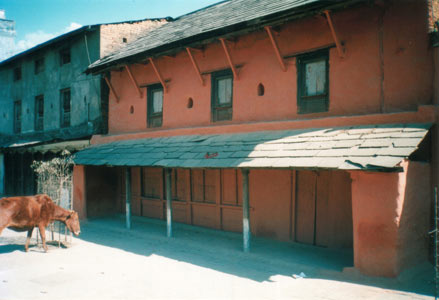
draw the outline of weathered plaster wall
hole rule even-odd
[[[233,108],[233,120],[225,123],[236,123],[293,119],[305,119],[330,116],[357,115],[386,112],[415,111],[419,105],[431,104],[433,93],[432,81],[433,71],[433,56],[428,44],[426,6],[415,2],[403,2],[383,8],[366,6],[334,13],[332,17],[338,33],[346,45],[346,58],[340,58],[335,48],[330,49],[329,86],[330,99],[329,112],[313,114],[297,114],[296,95],[297,72],[294,58],[286,60],[288,71],[282,72],[266,33],[262,30],[240,37],[228,44],[233,62],[244,66],[239,70],[239,79],[234,81]],[[206,46],[202,53],[193,51],[196,60],[204,77],[205,85],[201,85],[186,52],[180,52],[174,57],[162,57],[155,60],[163,77],[170,80],[168,87],[169,91],[164,95],[163,116],[163,129],[218,125],[211,122],[211,100],[210,71],[229,68],[222,46],[216,42]],[[110,97],[109,133],[158,130],[146,128],[146,92],[140,99],[125,70],[112,73],[112,83],[121,100],[117,103],[114,97]],[[313,17],[282,25],[276,39],[283,55],[304,51],[333,43],[329,28],[324,17]],[[132,70],[139,84],[143,86],[159,82],[149,63],[148,65],[132,65]],[[265,96],[257,96],[257,87],[260,82],[265,86]],[[189,97],[195,102],[192,108],[187,107]]]
[[[0,71],[1,75],[0,88],[1,92],[0,119],[0,133],[9,135],[13,134],[13,103],[17,100],[22,100],[22,133],[29,133],[34,132],[35,126],[35,96],[44,95],[44,130],[55,130],[60,128],[60,113],[61,109],[60,90],[66,88],[71,88],[71,126],[82,124],[99,117],[101,105],[99,76],[85,75],[83,72],[89,64],[88,55],[90,55],[90,59],[97,59],[99,54],[99,39],[98,32],[87,32],[88,54],[84,36],[80,36],[63,44],[48,48],[4,67]],[[71,47],[71,63],[60,65],[59,51],[65,47]],[[34,74],[34,60],[39,57],[44,57],[44,71],[38,74]],[[21,65],[22,71],[22,80],[13,82],[13,68]]]
[[[428,249],[427,234],[429,227],[430,196],[430,173],[429,164],[407,161],[403,163],[404,172],[397,173],[351,172],[352,182],[352,190],[353,227],[354,245],[354,266],[366,275],[392,277],[398,275],[402,269],[427,260]]]

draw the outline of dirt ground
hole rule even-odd
[[[344,266],[352,264],[352,254],[290,243],[281,243],[258,238],[253,240],[250,254],[242,251],[242,238],[240,234],[211,230],[174,223],[174,238],[166,239],[166,224],[162,221],[134,217],[132,230],[125,229],[123,217],[114,217],[81,222],[81,237],[73,239],[71,248],[49,247],[49,253],[44,253],[41,247],[37,246],[34,232],[33,246],[28,253],[24,252],[25,233],[21,233],[5,230],[0,237],[0,299],[192,299],[356,299],[433,299],[433,268],[426,264],[406,272],[396,279],[372,278],[349,272],[342,272]],[[307,276],[301,279],[301,272]]]

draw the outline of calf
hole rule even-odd
[[[67,228],[77,236],[80,234],[80,227],[78,215],[75,211],[64,209],[54,203],[48,195],[42,194],[41,195],[9,197],[0,199],[0,234],[5,227],[9,228],[15,231],[28,231],[25,247],[27,253],[30,240],[34,227],[38,227],[40,232],[44,250],[47,252],[47,249],[45,235],[45,228],[51,223],[56,220],[65,224]]]

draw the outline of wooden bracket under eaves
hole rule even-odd
[[[283,72],[287,71],[287,68],[282,56],[281,56],[279,48],[277,43],[273,35],[271,26],[266,26],[264,27],[269,37],[275,53],[276,57],[278,60],[281,68]]]
[[[332,21],[330,14],[331,13],[327,10],[325,10],[324,13],[325,15],[333,37],[340,58],[344,58],[346,53],[346,51],[344,47],[340,41],[338,37],[334,27]]]
[[[220,41],[224,50],[227,60],[232,70],[233,75],[235,80],[238,80],[238,72],[235,66],[232,61],[228,48],[226,44],[226,40],[223,38],[219,38]]]
[[[107,84],[110,89],[111,92],[116,99],[117,104],[118,103],[120,99],[111,83],[111,81],[109,80],[107,75],[104,75],[104,78]]]
[[[142,98],[143,95],[141,90],[130,68],[127,64],[125,67],[125,68],[127,72],[130,79],[138,93],[140,98]]]
[[[196,62],[191,51],[192,48],[187,47],[186,50],[188,54],[197,75],[203,87],[205,85],[204,82],[204,80],[201,73],[197,63]]]
[[[163,88],[164,93],[166,94],[167,92],[167,87],[165,82],[154,62],[153,58],[151,57],[150,56],[149,61],[153,68],[155,73],[159,80]]]

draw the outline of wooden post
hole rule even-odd
[[[171,187],[172,189],[172,183],[171,179],[172,171],[170,168],[166,168],[168,169],[165,169],[166,175],[166,203],[167,227],[167,237],[172,237],[172,192]]]
[[[125,183],[126,189],[126,227],[127,229],[131,229],[131,169],[132,168],[128,167],[126,169]]]
[[[241,170],[242,174],[242,190],[243,212],[243,248],[244,252],[249,252],[250,248],[251,232],[250,228],[249,203],[249,170],[247,169],[243,169]]]

